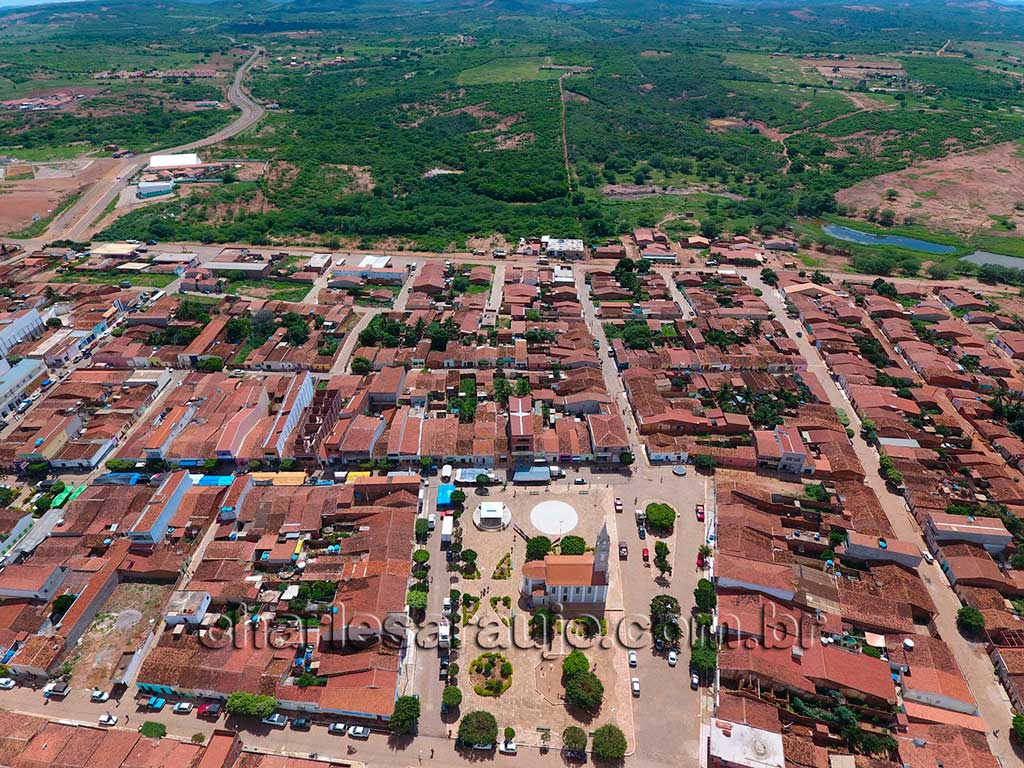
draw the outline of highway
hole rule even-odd
[[[257,48],[253,53],[237,70],[227,93],[228,102],[240,110],[239,116],[215,133],[190,143],[131,157],[113,165],[108,172],[89,187],[74,204],[55,218],[45,232],[35,239],[18,241],[26,252],[31,252],[54,240],[63,239],[80,241],[87,238],[91,226],[128,185],[130,179],[147,165],[153,155],[187,152],[218,143],[239,134],[256,124],[265,115],[265,109],[250,97],[243,84],[245,77],[264,52],[263,48]]]

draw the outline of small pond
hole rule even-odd
[[[956,250],[954,247],[900,235],[878,235],[857,230],[841,225],[829,224],[822,228],[824,233],[835,238],[864,245],[876,245],[893,246],[933,254],[943,254],[950,253]]]

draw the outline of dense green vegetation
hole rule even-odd
[[[581,235],[591,242],[662,222],[670,233],[775,232],[799,219],[837,213],[834,193],[856,182],[922,160],[1024,136],[1022,82],[991,66],[998,45],[1016,51],[1022,10],[926,2],[909,9],[894,3],[862,8],[825,2],[795,15],[772,5],[685,4],[692,14],[648,0],[550,6],[538,0],[505,0],[450,11],[450,0],[432,0],[424,13],[408,14],[395,0],[303,1],[286,4],[180,5],[130,14],[121,2],[77,4],[82,16],[70,25],[52,10],[34,11],[17,25],[0,25],[0,94],[22,93],[41,81],[82,84],[97,69],[199,66],[258,44],[270,54],[249,83],[256,99],[279,104],[257,128],[209,150],[214,156],[270,161],[260,181],[196,188],[191,195],[138,209],[109,227],[100,237],[267,244],[300,238],[330,247],[400,245],[429,249],[464,248],[471,236]],[[181,112],[175,105],[212,96],[209,83],[153,82],[143,92],[122,83],[82,104],[120,98],[123,110],[87,121],[77,112],[0,115],[0,129],[32,152],[80,141],[152,148],[210,132],[228,112]],[[892,82],[825,77],[799,58],[825,54],[884,54],[907,73]],[[882,273],[919,271],[922,258],[890,249],[848,248],[856,268]],[[607,185],[675,187],[672,194],[610,197]],[[950,40],[988,40],[986,47],[964,42],[967,58],[929,55]],[[1019,240],[999,236],[1005,253]],[[1000,235],[998,220],[981,237]]]

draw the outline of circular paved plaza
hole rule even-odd
[[[530,514],[531,525],[545,535],[554,536],[562,536],[572,531],[578,523],[578,515],[575,509],[567,503],[560,501],[546,501],[540,503],[533,508]]]

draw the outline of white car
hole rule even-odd
[[[638,658],[637,654],[635,650],[630,650],[628,653],[628,660],[629,666],[634,668],[638,666]]]
[[[499,752],[503,754],[513,755],[517,754],[517,744],[513,741],[502,741],[499,746]]]
[[[640,696],[640,683],[639,678],[633,677],[631,680],[631,686],[632,694],[635,698]]]
[[[328,732],[333,735],[343,736],[347,733],[348,729],[347,725],[343,723],[331,723],[328,727]]]
[[[193,708],[193,704],[189,702],[179,702],[174,705],[173,710],[173,714],[189,714]]]
[[[97,703],[106,703],[109,699],[109,693],[96,689],[91,692],[90,697],[90,701]]]
[[[370,736],[370,729],[365,726],[351,726],[348,731],[348,735],[353,738],[366,739]]]
[[[443,602],[443,614],[447,615],[451,613],[452,606],[452,602],[450,597],[446,597]]]
[[[934,558],[928,550],[922,550],[921,553],[922,557],[926,563],[930,565],[934,563]]]
[[[13,679],[6,677],[2,677],[4,678],[0,678],[0,689],[7,690],[13,689],[17,685]]]
[[[696,673],[691,674],[690,686],[692,690],[697,690],[700,685],[700,679]]]
[[[668,653],[668,663],[670,667],[675,667],[678,659],[676,651],[673,650]]]
[[[99,717],[98,722],[100,726],[111,727],[115,727],[118,721],[118,718],[110,713],[105,713]]]

